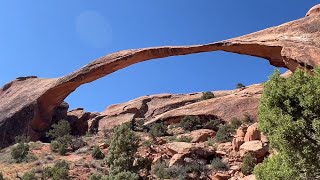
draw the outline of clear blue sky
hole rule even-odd
[[[0,6],[0,86],[20,76],[35,75],[41,77],[59,77],[76,70],[94,59],[112,52],[126,49],[166,45],[179,45],[208,43],[242,35],[303,17],[308,10],[320,1],[314,0],[212,0],[191,1],[187,0],[89,0],[34,0],[30,1],[20,0],[2,0]],[[274,69],[267,61],[252,57],[220,52],[214,52],[155,60],[134,65],[92,83],[83,86],[66,99],[72,108],[83,107],[89,111],[101,111],[111,104],[124,102],[140,96],[161,93],[184,93],[225,89],[233,89],[238,81],[248,85],[265,81]]]

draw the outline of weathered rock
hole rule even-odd
[[[215,137],[216,133],[215,131],[208,129],[198,129],[200,130],[195,130],[189,133],[182,134],[177,136],[177,138],[179,138],[183,136],[189,137],[191,138],[191,142],[193,143],[197,143],[204,142],[208,140],[208,138],[212,138]]]
[[[249,127],[243,126],[239,127],[236,131],[236,136],[239,137],[245,137],[245,135],[247,131],[247,128]]]
[[[242,157],[247,153],[252,153],[257,159],[262,158],[266,156],[268,152],[268,145],[264,144],[260,141],[258,140],[254,140],[256,141],[250,141],[243,143],[240,147],[240,156]]]
[[[320,13],[320,4],[314,6],[307,12],[306,16],[312,16],[319,15]]]
[[[78,108],[68,112],[67,118],[70,124],[73,136],[74,135],[85,135],[88,130],[88,120],[94,117],[94,115],[93,115],[89,112],[84,111],[84,109],[82,108]]]
[[[230,121],[233,117],[243,118],[246,113],[253,117],[255,119],[257,119],[257,110],[259,105],[259,101],[262,93],[263,87],[259,84],[249,86],[243,89],[239,89],[230,91],[224,91],[224,93],[220,91],[221,96],[216,96],[215,98],[186,105],[161,114],[147,122],[146,121],[145,126],[160,120],[169,123],[176,123],[180,121],[184,117],[189,115],[192,116],[217,117],[225,121]]]
[[[285,67],[293,71],[298,67],[305,67],[308,69],[312,69],[320,64],[320,24],[320,16],[314,13],[318,11],[311,10],[309,16],[281,25],[243,36],[215,43],[189,46],[172,46],[126,50],[118,52],[100,58],[74,72],[60,78],[43,79],[32,76],[19,78],[3,86],[0,90],[0,148],[14,142],[14,137],[26,133],[34,140],[39,139],[42,135],[50,126],[53,123],[52,118],[54,109],[62,103],[65,98],[83,84],[91,82],[130,65],[148,60],[159,58],[220,50],[259,57],[269,60],[270,64],[279,67]],[[218,102],[213,100],[201,102],[211,103]]]
[[[244,140],[245,142],[250,141],[257,140],[261,140],[261,133],[258,129],[258,123],[255,123],[249,126],[245,135]]]
[[[246,176],[240,179],[241,180],[256,180],[255,175],[248,175],[250,176]]]
[[[230,177],[230,175],[221,173],[214,173],[211,177],[210,175],[210,179],[213,180],[228,180]]]
[[[233,137],[232,143],[232,147],[234,151],[239,151],[240,147],[244,142],[244,138],[242,137],[235,137],[234,139]]]

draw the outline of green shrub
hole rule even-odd
[[[75,151],[87,145],[87,143],[83,141],[84,140],[80,137],[78,138],[76,138],[72,139],[70,145],[72,149],[72,151]]]
[[[57,123],[59,124],[54,124],[52,125],[52,129],[47,132],[47,136],[48,136],[55,140],[53,140],[50,145],[50,147],[53,152],[57,152],[61,155],[65,155],[67,151],[68,146],[72,144],[72,136],[70,135],[71,131],[71,128],[69,122],[65,120],[62,120]]]
[[[218,157],[214,158],[211,162],[211,167],[216,170],[226,170],[228,169],[228,165],[221,159]]]
[[[242,120],[244,124],[250,124],[254,123],[254,119],[249,113],[245,113],[244,115],[244,119]]]
[[[153,174],[155,174],[158,178],[163,179],[186,179],[186,175],[187,176],[185,168],[181,166],[175,166],[167,167],[165,163],[166,162],[159,162],[154,165],[152,170]]]
[[[263,163],[260,167],[267,167],[259,170],[258,178],[262,173],[268,177],[272,177],[270,164],[280,168],[274,173],[285,174],[296,179],[317,179],[320,175],[320,99],[320,70],[318,67],[312,74],[308,71],[297,69],[294,74],[287,78],[281,77],[279,70],[271,76],[269,81],[264,84],[264,90],[260,101],[259,112],[259,129],[268,136],[270,142],[271,148],[275,149],[281,156],[273,157]],[[293,176],[291,172],[296,172]]]
[[[219,129],[216,134],[215,139],[216,142],[227,142],[231,141],[233,136],[232,137],[232,132],[233,134],[234,130],[231,126],[226,124],[227,125],[221,125],[219,128]]]
[[[197,116],[184,116],[186,117],[182,118],[181,122],[179,123],[180,127],[182,127],[184,130],[191,131],[202,128],[202,124],[201,119]]]
[[[180,137],[176,139],[176,141],[181,142],[191,142],[192,138],[187,136],[180,136]]]
[[[236,86],[237,89],[240,89],[246,87],[246,86],[241,83],[237,83]]]
[[[213,138],[208,138],[207,143],[208,146],[214,146],[215,142],[215,139]]]
[[[254,173],[256,177],[256,179],[261,180],[271,180],[269,179],[276,180],[300,180],[304,179],[300,177],[299,170],[294,167],[290,162],[286,161],[287,157],[284,156],[280,154],[276,154],[278,155],[274,155],[270,158],[265,159],[262,163],[257,165],[254,169]]]
[[[256,164],[256,160],[254,156],[250,153],[247,153],[244,157],[242,163],[241,171],[244,175],[248,175],[252,174],[253,171]]]
[[[210,129],[214,131],[218,131],[220,125],[224,123],[223,122],[221,119],[212,119],[205,123],[204,127],[203,125],[203,128],[208,129]]]
[[[95,173],[90,176],[90,180],[101,180],[103,177],[101,174]]]
[[[24,173],[24,174],[21,179],[24,180],[37,180],[37,178],[34,171],[32,171],[28,172]]]
[[[43,173],[43,178],[46,179],[59,180],[68,180],[69,178],[68,172],[69,170],[69,166],[67,162],[63,160],[62,161],[58,161],[53,167],[45,167]]]
[[[156,123],[152,125],[149,132],[152,136],[157,137],[165,136],[168,135],[167,130],[167,126],[163,123]]]
[[[144,141],[142,145],[145,147],[146,147],[150,148],[152,145],[153,141],[151,140],[147,140],[145,141]]]
[[[95,146],[94,150],[93,148],[92,157],[95,159],[103,159],[105,156],[102,151],[101,151],[99,146]]]
[[[203,92],[202,95],[201,100],[205,100],[214,98],[215,96],[212,92],[208,91],[209,92]]]
[[[90,180],[113,180],[111,179],[107,176],[103,176],[100,174],[95,173],[90,176]]]
[[[118,173],[114,176],[109,176],[109,179],[112,180],[138,180],[139,178],[139,176],[135,173],[128,171],[123,171],[119,173]]]
[[[110,166],[109,177],[110,179],[116,178],[116,175],[122,172],[124,172],[129,171],[133,169],[134,156],[136,152],[138,147],[139,140],[138,138],[130,128],[131,127],[127,124],[122,124],[124,125],[119,126],[114,129],[114,135],[111,141],[111,142],[106,160],[107,160],[108,165]]]
[[[47,132],[47,136],[52,137],[50,138],[56,139],[60,137],[67,136],[65,135],[70,135],[71,131],[71,127],[68,121],[64,120],[60,120],[57,124],[53,124],[51,127],[53,128]]]
[[[11,153],[11,157],[18,163],[25,161],[27,161],[28,157],[29,150],[29,146],[27,142],[22,141],[17,144],[17,145],[13,147]]]
[[[240,119],[236,118],[232,118],[230,122],[230,127],[235,130],[239,128],[242,124],[242,121]]]

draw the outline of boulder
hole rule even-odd
[[[236,131],[236,136],[239,137],[245,137],[246,131],[247,133],[247,128],[249,127],[245,126],[240,126]]]
[[[88,121],[90,118],[94,118],[94,115],[89,112],[84,111],[84,109],[82,108],[78,108],[73,110],[69,112],[68,111],[67,120],[69,121],[71,128],[73,136],[74,135],[85,135],[88,130]]]
[[[209,177],[211,178],[209,179],[214,180],[226,180],[230,179],[231,176],[228,174],[219,173],[215,173]]]
[[[320,38],[319,33],[320,29],[320,16],[316,15],[318,11],[316,7],[311,9],[308,16],[294,21],[246,35],[214,43],[186,46],[170,46],[125,50],[117,52],[101,57],[77,70],[64,76],[57,78],[38,78],[34,76],[20,77],[4,85],[0,90],[0,97],[1,101],[0,106],[0,147],[5,147],[14,142],[15,136],[25,134],[29,135],[32,140],[38,140],[49,128],[54,123],[52,118],[54,109],[62,103],[66,97],[82,85],[96,80],[107,75],[136,63],[159,58],[213,51],[223,51],[254,56],[266,59],[274,66],[287,68],[292,71],[300,67],[308,69],[312,69],[320,65],[320,50],[319,46]],[[207,104],[214,104],[223,101],[217,98],[212,99],[187,105],[181,110],[164,115],[162,117],[180,117],[185,115],[189,115],[188,109],[193,108],[192,114],[210,114],[210,110],[215,110],[212,114],[219,113],[219,108],[226,108],[222,104],[218,107],[213,106],[207,110],[203,107]],[[230,96],[230,101],[236,105],[225,103],[234,107],[228,110],[229,115],[232,110],[240,112],[237,108],[243,109],[242,105],[257,101],[257,97],[240,99],[242,98],[232,99]],[[251,107],[256,108],[256,103]],[[223,110],[222,115],[227,112]],[[251,113],[256,112],[255,108]],[[228,102],[226,98],[223,102]]]
[[[258,129],[258,123],[255,123],[249,126],[245,135],[244,140],[246,143],[247,141],[260,140],[261,138],[261,133]]]
[[[240,147],[244,142],[244,138],[242,137],[235,137],[234,139],[233,137],[232,143],[232,147],[234,151],[239,151]]]
[[[250,175],[246,176],[240,179],[241,180],[256,180],[255,175]]]
[[[182,134],[177,136],[177,138],[179,138],[183,136],[188,137],[192,138],[191,139],[192,144],[193,143],[197,143],[204,142],[208,140],[208,138],[212,138],[215,137],[216,133],[215,131],[208,129],[198,129],[200,130],[196,130],[192,131],[189,133]]]
[[[255,141],[250,141],[243,143],[240,147],[240,156],[243,157],[247,153],[252,153],[257,159],[262,158],[266,156],[268,152],[268,146],[267,144],[263,144],[262,142],[258,140],[253,140]]]

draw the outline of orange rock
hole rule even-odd
[[[260,140],[261,138],[261,133],[258,129],[258,123],[255,123],[249,126],[245,135],[244,140],[246,143],[247,141]]]
[[[236,131],[236,136],[239,137],[244,137],[247,131],[247,128],[249,127],[243,126],[239,127]]]
[[[239,151],[240,147],[244,142],[244,138],[242,137],[235,137],[234,139],[233,137],[232,143],[232,147],[234,151]]]
[[[260,141],[258,140],[254,140],[256,141],[250,141],[243,143],[240,147],[240,156],[243,157],[244,157],[245,154],[249,152],[250,153],[251,153],[257,158],[262,158],[266,156],[268,152],[268,145],[264,144]]]
[[[212,176],[210,176],[210,179],[213,180],[228,180],[230,177],[230,175],[221,173],[217,173]]]

